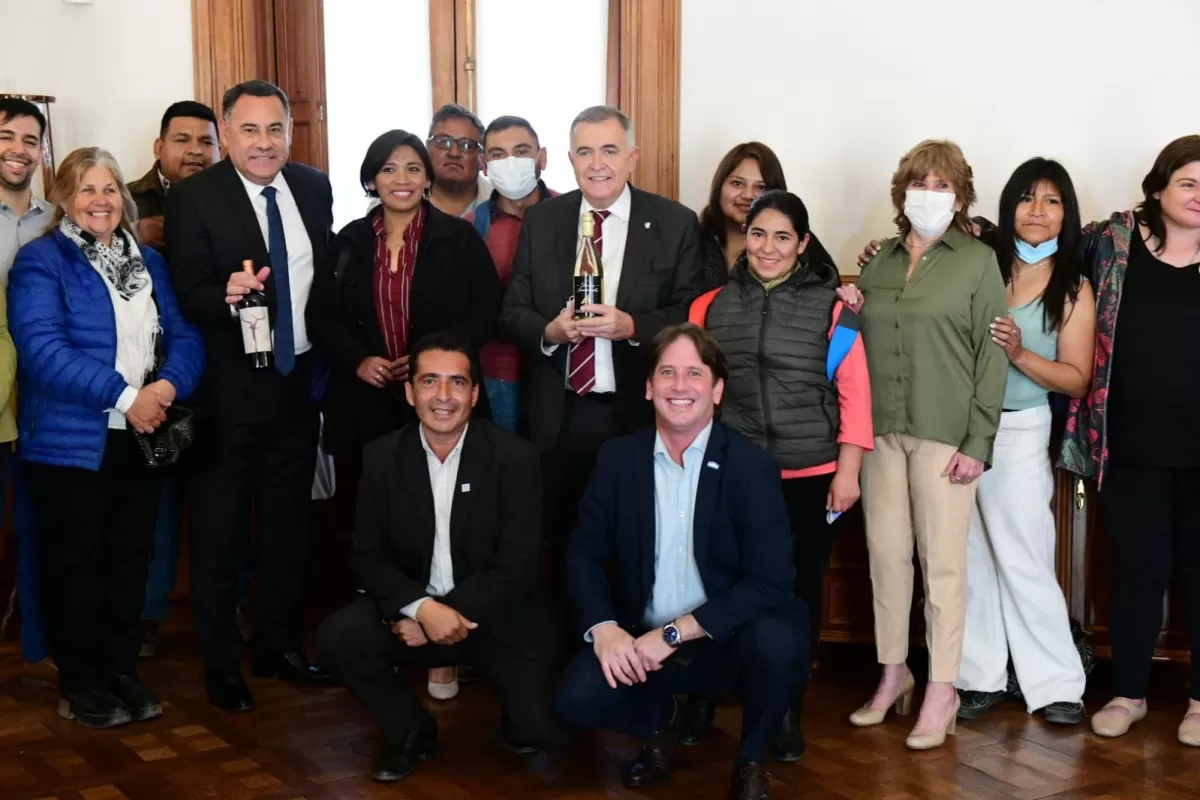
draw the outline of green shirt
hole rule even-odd
[[[993,249],[956,229],[951,229],[921,258],[910,279],[906,278],[910,255],[901,237],[887,241],[874,259],[863,268],[858,285],[866,300],[860,317],[870,376],[875,436],[899,433],[949,444],[967,456],[989,463],[1003,402],[1008,365],[1004,351],[991,340],[989,326],[993,319],[1007,313],[1007,298]]]

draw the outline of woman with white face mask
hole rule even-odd
[[[867,300],[860,315],[871,383],[875,447],[863,459],[862,489],[873,592],[877,653],[884,672],[873,698],[849,718],[859,727],[881,724],[890,706],[903,714],[910,708],[915,683],[907,665],[913,574],[912,557],[915,544],[924,577],[926,637],[930,655],[929,681],[918,721],[906,742],[912,750],[939,747],[953,730],[959,703],[953,682],[959,678],[966,604],[966,544],[978,480],[989,462],[1001,412],[1008,365],[1004,350],[991,339],[990,324],[1008,309],[994,250],[972,237],[968,210],[975,200],[971,169],[955,143],[925,140],[901,159],[891,185],[899,236],[885,242],[879,254],[863,268],[857,287]]]

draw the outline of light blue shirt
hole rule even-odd
[[[1020,330],[1023,347],[1052,362],[1057,360],[1058,330],[1045,330],[1043,301],[1040,297],[1021,306],[1009,309],[1009,313]],[[1049,403],[1048,390],[1010,363],[1003,403],[1003,410],[1016,411],[1037,407]]]
[[[706,450],[712,427],[711,421],[683,452],[683,466],[673,462],[660,435],[656,434],[653,456],[654,462],[655,526],[656,533],[653,587],[643,622],[650,628],[656,628],[690,612],[706,602],[707,598],[695,559],[693,531],[695,502]]]
[[[656,433],[653,455],[654,461],[655,527],[654,579],[650,598],[643,617],[644,624],[652,630],[691,612],[706,602],[707,598],[695,559],[693,530],[695,502],[701,471],[705,466],[704,458],[712,428],[711,420],[683,453],[683,467],[672,460],[660,435]],[[594,629],[613,620],[595,624],[584,635],[584,640],[591,643]]]

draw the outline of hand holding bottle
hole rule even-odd
[[[226,304],[235,305],[252,291],[263,291],[265,281],[270,274],[270,267],[264,267],[254,274],[243,271],[232,273],[226,286]]]
[[[574,315],[574,304],[572,299],[544,329],[543,338],[547,344],[554,345],[569,343],[575,344],[582,340],[582,335]]]

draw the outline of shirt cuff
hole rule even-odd
[[[583,636],[585,642],[590,643],[594,642],[593,631],[599,626],[612,623],[615,624],[615,620],[606,620],[594,625],[585,632]]]
[[[232,318],[236,319],[239,317],[239,313],[235,304],[229,304],[228,307]]]
[[[120,395],[115,405],[116,410],[125,415],[132,406],[136,399],[139,391],[133,387],[127,386]]]
[[[415,621],[417,620],[417,613],[421,605],[428,599],[428,597],[424,597],[402,607],[400,610],[403,615]]]
[[[636,347],[640,346],[640,341],[636,339],[629,339],[628,342],[631,346]]]
[[[549,356],[555,352],[559,345],[548,345],[543,337],[541,341],[541,350],[544,355]]]

